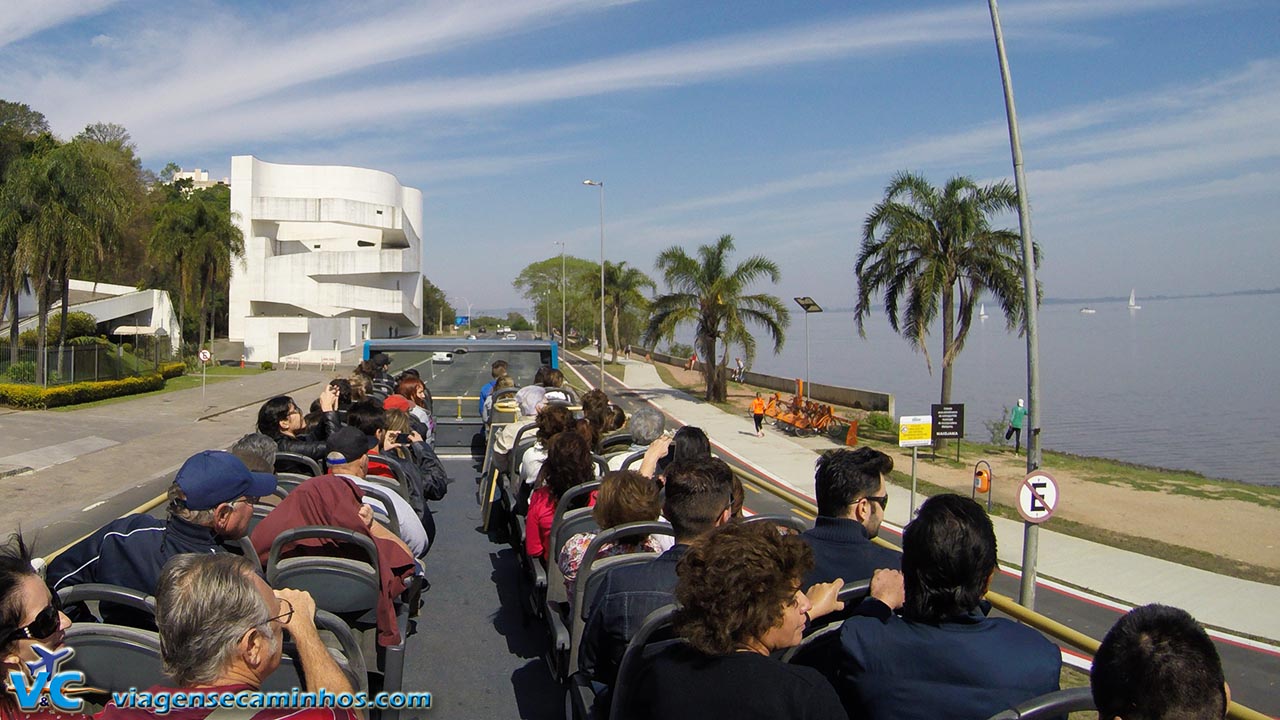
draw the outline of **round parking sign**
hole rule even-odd
[[[1041,470],[1036,470],[1026,476],[1019,487],[1018,498],[1018,511],[1027,522],[1038,524],[1048,520],[1053,514],[1060,499],[1057,483],[1049,474]]]
[[[199,352],[199,357],[202,363],[208,363],[211,359],[211,352],[207,349],[201,349]]]

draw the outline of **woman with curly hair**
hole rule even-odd
[[[552,438],[575,424],[572,412],[565,407],[557,405],[548,405],[539,411],[535,420],[536,429],[535,444],[526,451],[522,457],[520,472],[520,481],[525,484],[534,483],[547,457],[547,448]]]
[[[799,644],[808,619],[840,608],[837,583],[817,585],[806,594],[800,587],[801,579],[813,563],[811,549],[796,536],[780,534],[772,523],[726,524],[689,549],[679,563],[676,596],[681,608],[675,619],[675,631],[687,642],[661,651],[640,680],[635,696],[639,706],[627,717],[702,720],[708,717],[765,717],[779,719],[848,718],[836,692],[817,670],[772,659],[770,653]]]
[[[550,441],[547,458],[538,474],[538,485],[530,497],[526,520],[526,534],[525,543],[526,553],[533,558],[547,559],[550,530],[556,507],[564,493],[576,486],[596,479],[588,439],[576,432],[561,432]]]

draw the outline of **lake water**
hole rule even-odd
[[[1044,305],[1039,312],[1043,443],[1046,448],[1158,466],[1189,469],[1211,476],[1262,484],[1280,484],[1280,381],[1275,377],[1279,364],[1280,294],[1259,296],[1139,301],[1143,309],[1130,311],[1123,302],[1093,304],[1097,314],[1080,314],[1078,305]],[[894,393],[897,415],[927,414],[940,395],[940,340],[933,334],[928,349],[936,367],[930,376],[923,357],[892,331],[881,312],[868,318],[866,340],[857,335],[852,312],[828,312],[810,316],[811,381]],[[965,348],[954,364],[952,402],[966,404],[966,437],[983,443],[990,437],[983,424],[1026,395],[1026,340],[1006,331],[997,309],[989,303],[990,318],[973,326]],[[753,369],[775,375],[803,377],[805,362],[804,315],[796,312],[782,353],[776,357],[766,349],[758,355]]]

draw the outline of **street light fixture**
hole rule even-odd
[[[811,397],[810,376],[810,355],[809,332],[809,315],[815,313],[820,313],[824,311],[811,297],[805,296],[793,298],[800,306],[805,314],[806,353],[805,358],[805,386],[803,397],[806,401]]]
[[[605,237],[604,230],[604,181],[596,181],[588,179],[583,181],[584,185],[599,187],[600,217],[600,328],[598,349],[600,354],[600,388],[603,392],[605,382],[604,358],[605,346],[605,300],[604,241]]]
[[[565,261],[565,242],[561,241],[554,241],[554,244],[559,245],[561,249],[561,265],[560,292],[562,303],[562,312],[561,335],[560,343],[563,345],[567,343],[567,331],[565,285],[566,280]]]

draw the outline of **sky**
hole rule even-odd
[[[656,275],[654,258],[673,244],[690,250],[731,233],[740,258],[761,253],[781,265],[781,282],[758,287],[784,297],[810,295],[831,309],[853,306],[862,222],[896,172],[910,169],[938,185],[963,174],[983,183],[1013,179],[1005,112],[987,2],[506,0],[458,2],[116,2],[112,0],[8,0],[0,17],[0,98],[27,103],[46,115],[55,133],[68,138],[91,122],[118,122],[130,131],[145,166],[158,170],[169,162],[227,177],[232,155],[251,154],[269,162],[360,166],[384,170],[424,192],[424,272],[431,281],[480,309],[526,305],[510,282],[529,263],[566,252],[590,259],[599,258],[599,189],[581,184],[587,178],[604,181],[605,254]],[[1039,275],[1050,298],[1226,292],[1280,286],[1280,3],[1275,0],[1005,0],[1000,6],[1021,126],[1034,234],[1045,255]],[[1002,227],[1018,228],[1013,215],[996,219]]]

